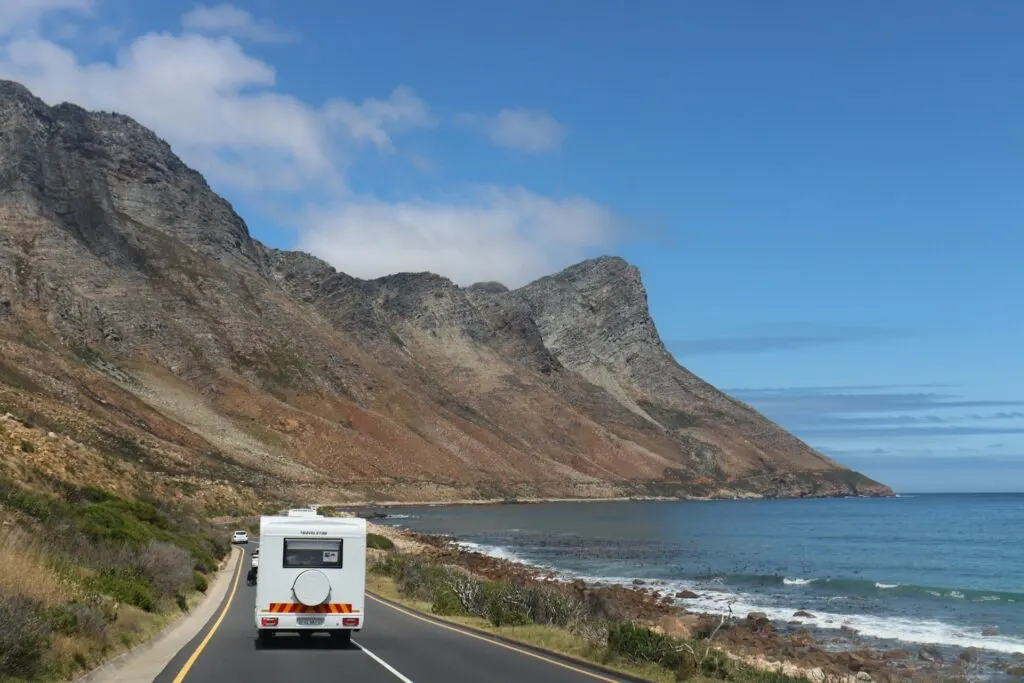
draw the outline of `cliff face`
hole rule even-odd
[[[252,239],[243,220],[154,134],[123,115],[86,112],[72,105],[48,107],[17,83],[0,83],[0,408],[33,412],[37,419],[143,463],[168,477],[229,479],[241,486],[324,500],[437,499],[522,496],[891,494],[887,488],[831,462],[748,407],[726,396],[678,365],[658,337],[638,270],[618,258],[596,258],[513,291],[493,282],[463,288],[431,273],[404,273],[367,281],[349,277],[310,255],[268,248]]]

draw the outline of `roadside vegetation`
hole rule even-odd
[[[367,548],[387,551],[395,549],[395,545],[393,541],[385,536],[371,532],[368,532],[367,537]]]
[[[229,549],[228,532],[206,524],[196,510],[148,495],[143,485],[132,495],[74,481],[25,462],[18,454],[36,452],[31,440],[22,436],[29,431],[9,422],[0,426],[0,681],[66,681],[101,663],[110,656],[149,638],[174,618],[188,611],[208,588],[208,582]]]
[[[520,585],[482,580],[460,567],[440,564],[396,552],[378,553],[370,566],[369,587],[383,596],[451,621],[598,664],[655,682],[684,681],[733,681],[739,683],[785,683],[805,680],[749,667],[731,659],[714,645],[717,624],[710,623],[688,640],[672,638],[644,626],[621,620],[594,605],[585,604],[568,591],[556,585]]]

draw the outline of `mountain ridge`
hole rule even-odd
[[[718,391],[679,364],[660,340],[638,269],[617,256],[597,256],[513,290],[493,281],[462,287],[434,273],[399,273],[368,280],[351,277],[311,254],[272,248],[253,239],[243,218],[157,135],[126,115],[89,112],[73,104],[48,106],[19,84],[0,81],[0,251],[0,345],[0,409],[30,406],[43,419],[73,423],[82,434],[107,444],[99,430],[135,444],[136,458],[172,477],[220,473],[243,488],[284,496],[351,501],[369,498],[423,500],[505,497],[614,497],[623,495],[744,496],[892,495],[891,490],[827,458],[742,403]]]

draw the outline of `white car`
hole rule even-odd
[[[232,543],[248,544],[248,535],[246,531],[242,530],[236,530],[232,537]]]

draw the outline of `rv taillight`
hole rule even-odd
[[[261,617],[261,625],[265,627],[270,626],[278,626],[278,617]]]
[[[342,619],[342,625],[348,627],[354,627],[359,625],[359,618],[346,617]]]

